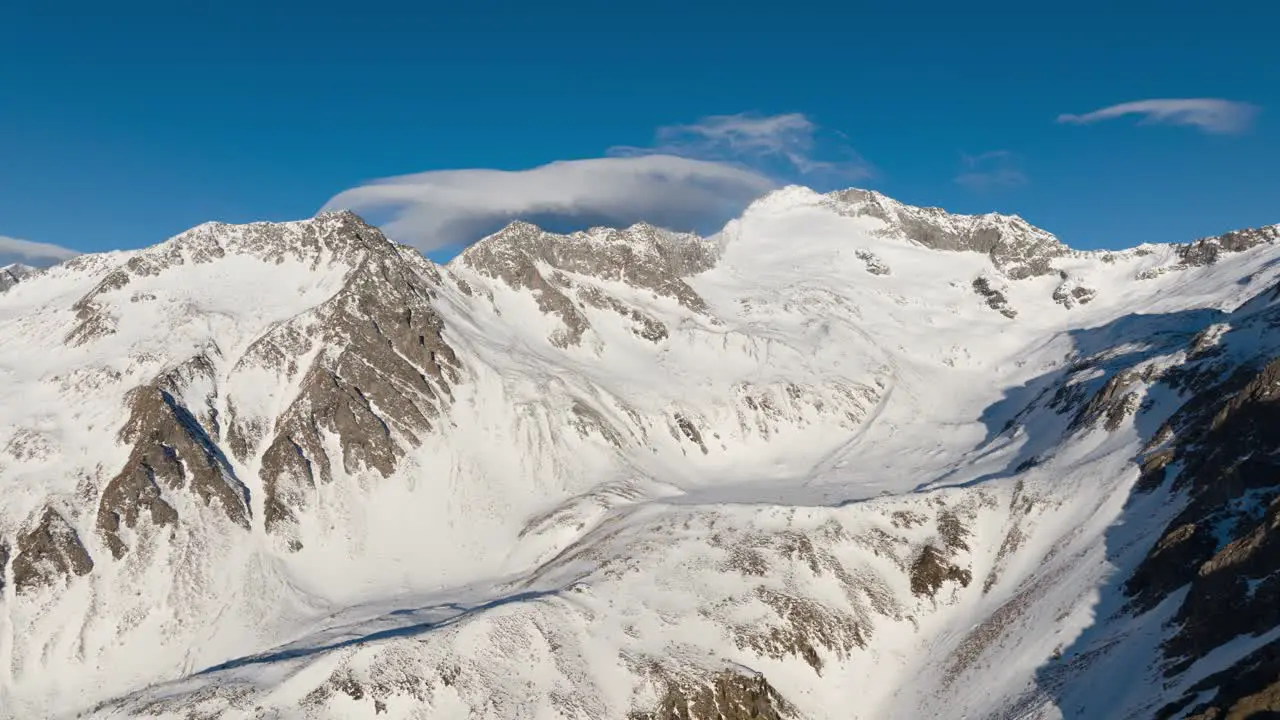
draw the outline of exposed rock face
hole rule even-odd
[[[1140,379],[1137,373],[1131,370],[1125,370],[1112,375],[1078,412],[1072,422],[1072,428],[1095,428],[1101,423],[1106,430],[1111,431],[1118,429],[1123,421],[1134,414],[1138,407],[1139,393],[1129,387]]]
[[[1273,456],[1280,446],[1280,358],[1251,373],[1237,373],[1208,391],[1211,402],[1189,402],[1171,424],[1171,438],[1149,456],[1147,488],[1166,481],[1188,492],[1191,500],[1169,524],[1153,549],[1125,586],[1136,608],[1149,609],[1182,586],[1190,588],[1175,618],[1180,628],[1163,646],[1173,674],[1241,634],[1259,634],[1280,624],[1280,485]],[[1166,469],[1176,462],[1182,467],[1171,480]]]
[[[558,272],[553,275],[557,285],[569,291],[576,291],[578,301],[594,308],[609,310],[630,321],[633,334],[651,342],[658,343],[668,338],[668,329],[664,324],[639,309],[632,307],[612,296],[607,294],[594,285],[574,283],[564,272]]]
[[[1226,255],[1247,251],[1261,245],[1270,245],[1280,241],[1280,224],[1255,228],[1232,231],[1219,236],[1207,237],[1188,244],[1176,246],[1177,263],[1144,270],[1135,277],[1139,280],[1150,280],[1166,273],[1213,265]]]
[[[940,543],[930,543],[925,545],[912,561],[909,572],[912,594],[921,597],[935,598],[939,590],[948,582],[956,583],[961,587],[967,587],[972,579],[972,570],[951,561],[958,551],[969,550],[965,540],[969,532],[957,514],[952,511],[943,511],[937,515],[937,526]]]
[[[867,215],[881,219],[890,224],[890,231],[919,244],[938,250],[979,252],[989,255],[994,265],[1013,280],[1056,272],[1052,265],[1053,260],[1068,253],[1068,249],[1051,234],[1029,224],[1019,217],[994,214],[971,216],[950,214],[940,208],[924,208],[905,205],[874,191],[851,189],[826,195],[835,210],[852,216]]]
[[[600,292],[593,285],[574,280],[569,274],[594,280],[617,281],[673,300],[693,312],[706,313],[706,303],[683,278],[712,268],[719,254],[716,245],[693,235],[673,233],[640,223],[624,230],[598,229],[566,235],[548,233],[528,223],[517,222],[468,248],[453,264],[502,281],[512,288],[531,290],[541,310],[558,317],[564,326],[550,338],[558,347],[577,345],[590,324],[581,305],[611,310],[634,320],[637,335],[656,342],[666,337],[666,328],[640,311]]]
[[[664,680],[665,691],[657,708],[652,711],[632,712],[629,720],[783,720],[796,717],[795,711],[768,682],[762,675],[747,675],[739,672],[725,671],[704,679],[677,677]]]
[[[1052,297],[1054,301],[1068,309],[1078,305],[1083,305],[1089,303],[1096,297],[1097,291],[1091,288],[1080,285],[1063,272],[1063,281],[1055,290]]]
[[[1242,252],[1263,244],[1273,244],[1280,240],[1280,224],[1258,228],[1232,231],[1219,236],[1200,239],[1192,243],[1179,246],[1177,251],[1181,267],[1200,267],[1213,264],[1225,253]]]
[[[102,295],[125,288],[136,278],[157,276],[176,266],[207,264],[233,254],[247,254],[275,264],[290,260],[309,264],[314,269],[324,262],[355,263],[371,248],[390,244],[380,233],[351,212],[323,213],[310,221],[287,223],[255,223],[244,225],[206,223],[132,256],[120,266],[105,275],[99,283],[72,306],[79,322],[66,334],[65,341],[71,345],[82,345],[116,332],[118,319],[102,301]]]
[[[43,587],[54,586],[74,576],[84,576],[93,569],[94,564],[74,528],[54,509],[46,508],[34,528],[18,537],[12,570],[13,582],[17,593],[29,592]]]
[[[424,260],[392,249],[388,243],[385,252],[371,253],[355,271],[344,289],[319,312],[320,342],[335,351],[321,353],[302,377],[299,393],[274,428],[262,457],[261,476],[266,489],[265,520],[269,532],[293,518],[295,508],[305,507],[308,488],[334,479],[322,432],[332,434],[339,442],[343,470],[350,475],[369,469],[385,477],[393,472],[405,446],[417,446],[452,398],[450,387],[458,382],[460,365],[452,348],[442,339],[443,323],[430,304],[435,292],[430,282],[439,278]],[[263,339],[255,352],[266,358],[282,355],[295,340],[296,327],[283,327],[274,335]],[[236,447],[243,453],[254,444],[258,428],[238,426]]]
[[[1117,367],[1109,352],[1081,360],[1071,367],[1081,374],[1105,369],[1105,379],[1061,385],[1051,404],[1074,415],[1070,428],[1116,430],[1148,405],[1142,398],[1152,388],[1171,389],[1182,396],[1176,411],[1150,437],[1138,462],[1141,473],[1135,490],[1139,495],[1165,489],[1180,506],[1123,584],[1126,612],[1138,618],[1179,597],[1167,625],[1156,666],[1172,688],[1197,662],[1239,640],[1259,636],[1280,626],[1280,487],[1275,459],[1280,441],[1280,359],[1258,354],[1257,336],[1273,331],[1280,316],[1272,290],[1263,290],[1230,315],[1205,315],[1206,324],[1159,334],[1147,351],[1155,357],[1173,358],[1174,364],[1146,362]],[[1271,641],[1227,669],[1198,680],[1153,715],[1157,717],[1242,718],[1280,708],[1276,679],[1280,643]],[[1202,245],[1188,257],[1211,258],[1217,242]],[[1101,385],[1092,394],[1083,389],[1094,382]]]
[[[864,261],[868,273],[875,275],[889,275],[891,271],[890,267],[878,256],[867,250],[858,250],[855,254],[860,259]]]
[[[332,479],[335,459],[348,475],[370,470],[385,476],[393,471],[406,446],[417,444],[451,398],[450,386],[458,381],[458,359],[442,337],[443,323],[430,305],[440,278],[436,269],[416,252],[396,246],[357,217],[345,212],[322,215],[300,224],[203,225],[135,256],[109,273],[75,304],[78,322],[66,339],[81,345],[115,332],[114,306],[100,298],[131,283],[133,278],[155,276],[177,266],[208,263],[234,253],[277,264],[288,261],[348,268],[339,291],[315,309],[271,327],[230,364],[215,344],[128,394],[130,417],[118,438],[132,448],[125,466],[106,484],[99,502],[97,526],[115,557],[123,557],[142,518],[153,528],[175,527],[190,499],[218,509],[232,524],[248,530],[252,523],[249,491],[237,473],[256,464],[265,489],[263,522],[273,532],[307,503],[304,489]],[[279,418],[269,419],[249,413],[220,388],[229,377],[263,372],[297,380],[296,395]],[[327,449],[325,436],[338,439],[338,456]]]
[[[0,292],[4,292],[25,279],[39,271],[36,268],[21,264],[15,263],[4,267],[0,267]]]
[[[972,287],[975,292],[986,301],[987,306],[994,310],[1011,319],[1017,317],[1017,310],[1010,305],[1004,292],[993,287],[990,279],[986,277],[977,277],[972,282]]]
[[[673,436],[680,440],[681,436],[698,446],[703,454],[707,454],[709,452],[703,439],[695,424],[689,419],[682,415],[678,414],[674,417],[675,427],[679,430],[679,435],[673,432]]]
[[[1280,712],[1280,661],[1280,641],[1274,641],[1265,645],[1228,669],[1215,673],[1192,685],[1182,697],[1160,708],[1155,717],[1161,720],[1183,716],[1191,720],[1258,720],[1274,717]]]
[[[178,520],[177,510],[163,498],[166,490],[192,493],[207,505],[218,506],[230,521],[247,529],[249,525],[249,491],[238,478],[222,450],[190,411],[162,386],[167,377],[160,382],[140,388],[132,392],[130,421],[120,432],[120,441],[134,445],[125,467],[106,485],[99,505],[97,525],[116,558],[123,556],[128,548],[121,534],[123,527],[134,528],[144,511],[157,528],[172,524]]]
[[[957,566],[948,562],[942,552],[930,544],[924,548],[913,563],[911,569],[911,588],[914,595],[933,597],[946,582],[952,581],[966,587],[971,580],[971,571]]]

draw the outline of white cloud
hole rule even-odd
[[[74,250],[51,244],[34,242],[0,235],[0,265],[6,265],[12,262],[22,262],[34,265],[48,265],[75,257],[81,253]]]
[[[521,171],[478,169],[434,171],[382,179],[342,192],[327,202],[324,209],[349,209],[366,215],[370,221],[379,223],[390,237],[427,251],[467,244],[517,218],[539,222],[567,220],[578,227],[595,224],[626,225],[643,220],[670,228],[709,231],[738,213],[748,202],[776,186],[777,182],[759,171],[725,163],[658,154],[561,161]]]
[[[1165,124],[1195,127],[1206,133],[1217,134],[1229,134],[1242,132],[1250,126],[1258,111],[1257,107],[1248,103],[1208,98],[1193,99],[1150,99],[1122,103],[1083,114],[1063,114],[1058,117],[1058,123],[1085,124],[1132,115],[1142,116],[1141,124]]]
[[[846,185],[871,174],[871,167],[852,150],[842,136],[824,132],[805,115],[794,113],[770,116],[745,113],[706,117],[694,123],[658,128],[651,147],[617,146],[606,151],[608,157],[555,162],[518,172],[483,169],[433,171],[378,180],[344,191],[326,203],[325,209],[350,209],[381,225],[390,237],[427,251],[455,248],[473,241],[517,218],[562,230],[595,225],[623,225],[644,221],[674,229],[710,232],[741,212],[749,202],[770,189],[794,182]]]
[[[954,178],[955,183],[974,191],[984,191],[1000,188],[1016,187],[1027,183],[1028,179],[1020,168],[1020,158],[1015,154],[1006,150],[996,150],[974,156],[962,155],[963,170]]]
[[[853,150],[842,135],[824,131],[802,113],[790,113],[769,116],[749,113],[706,117],[694,123],[674,125],[658,128],[653,147],[618,146],[610,149],[611,155],[665,154],[748,165],[771,175],[784,176],[826,176],[833,180],[852,181],[873,175],[873,168]]]

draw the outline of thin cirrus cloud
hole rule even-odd
[[[825,131],[805,115],[798,113],[767,115],[740,113],[705,117],[695,123],[666,126],[657,129],[654,146],[648,147],[615,146],[608,154],[625,156],[657,153],[743,164],[783,177],[811,180],[816,176],[849,181],[869,178],[875,170],[851,147],[843,135]]]
[[[563,231],[597,224],[619,226],[644,221],[677,230],[713,231],[759,196],[785,183],[802,180],[815,184],[821,178],[855,179],[868,176],[871,168],[841,140],[832,140],[804,115],[793,113],[773,116],[750,114],[711,116],[694,123],[658,128],[651,146],[616,146],[608,149],[606,157],[559,161],[524,170],[467,169],[431,171],[376,180],[339,193],[325,204],[324,210],[346,208],[366,215],[393,238],[427,252],[457,249],[519,218]]]
[[[4,236],[0,236],[0,266],[16,262],[37,266],[48,266],[79,255],[78,251],[52,244],[36,242]]]
[[[996,189],[1017,187],[1028,183],[1028,178],[1020,167],[1020,158],[1016,154],[1006,150],[995,150],[976,155],[962,155],[962,170],[954,179],[955,183],[974,192],[988,191]]]
[[[1193,98],[1188,99],[1150,99],[1121,103],[1082,114],[1062,114],[1056,119],[1060,123],[1084,125],[1127,116],[1140,116],[1140,124],[1163,124],[1193,127],[1210,134],[1235,134],[1249,129],[1259,109],[1250,103],[1210,98]]]

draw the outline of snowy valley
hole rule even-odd
[[[791,186],[760,198],[719,233],[705,238],[642,225],[559,235],[517,221],[441,267],[344,211],[288,224],[203,225],[148,249],[81,256],[45,270],[0,269],[0,718],[601,718],[709,720],[816,718],[1241,718],[1280,707],[1280,474],[1280,225],[1116,252],[1074,250],[1016,216],[959,216],[856,189],[826,194]]]

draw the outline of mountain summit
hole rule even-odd
[[[764,197],[707,239],[644,225],[561,234],[516,222],[439,267],[346,212],[293,223],[200,226],[149,249],[82,256],[8,284],[0,299],[0,717],[535,717],[711,720],[874,717],[1240,717],[1275,706],[1280,590],[1275,514],[1276,380],[1280,372],[1280,226],[1118,252],[1077,252],[1014,215],[959,216],[856,189],[822,194],[792,186]]]
[[[18,263],[13,263],[0,268],[0,292],[7,290],[23,280],[38,272],[37,268]]]
[[[924,208],[906,205],[873,191],[852,189],[828,194],[824,198],[837,212],[854,216],[870,216],[884,221],[891,236],[896,235],[930,248],[949,251],[969,251],[987,254],[995,266],[1015,280],[1053,273],[1052,261],[1069,251],[1054,235],[1031,225],[1020,217],[993,213],[976,216],[955,215],[938,208]]]

